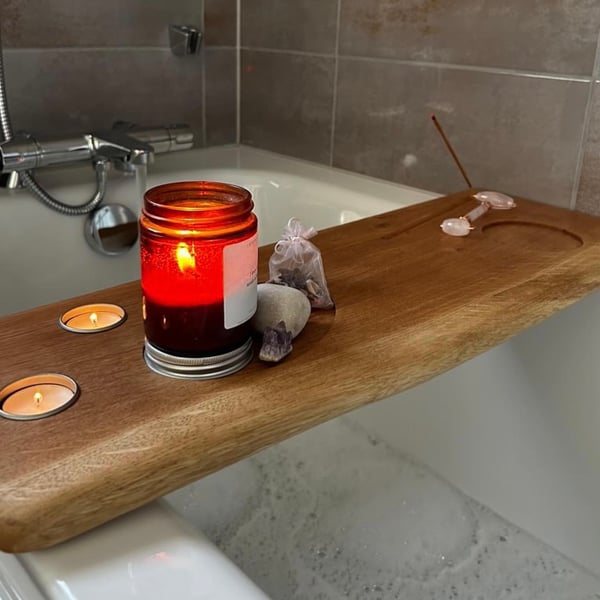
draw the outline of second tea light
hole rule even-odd
[[[90,334],[109,330],[119,326],[125,321],[127,315],[123,308],[115,304],[97,303],[78,306],[63,313],[59,319],[59,323],[62,328],[73,333]]]

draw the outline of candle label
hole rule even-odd
[[[256,311],[257,305],[257,276],[258,254],[258,238],[256,234],[243,241],[225,246],[223,250],[223,276],[224,322],[225,329],[231,329],[244,323],[250,319]]]

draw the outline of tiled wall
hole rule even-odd
[[[28,130],[42,136],[61,136],[110,128],[115,120],[125,120],[144,125],[156,125],[185,121],[193,127],[198,145],[234,142],[236,137],[236,32],[235,1],[204,0],[207,15],[203,15],[203,0],[104,0],[97,2],[82,0],[6,0],[0,3],[0,18],[9,108],[14,129]],[[203,24],[204,19],[207,31],[203,56],[174,57],[168,46],[168,24]]]
[[[241,0],[241,142],[444,193],[465,187],[429,117],[434,112],[453,143],[474,185],[488,187],[600,214],[600,97],[596,56],[600,23],[600,3],[595,0],[542,0],[497,2],[492,0]],[[107,128],[117,119],[144,124],[187,122],[195,129],[198,146],[236,142],[236,0],[105,0],[98,2],[71,0],[6,0],[0,4],[0,18],[9,103],[14,127],[49,136]],[[203,56],[176,58],[168,47],[168,23],[197,23],[206,30]]]
[[[458,0],[451,2],[424,0],[241,0],[242,70],[241,142],[440,192],[452,192],[466,187],[429,117],[435,112],[466,168],[473,185],[498,189],[560,205],[600,213],[600,97],[594,97],[597,68],[595,61],[600,23],[600,2],[563,0]]]

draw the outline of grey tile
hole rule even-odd
[[[7,94],[14,130],[21,129],[45,135],[63,136],[67,133],[87,132],[110,127],[115,120],[127,120],[143,125],[156,125],[181,122],[189,123],[201,138],[202,116],[202,91],[201,60],[196,57],[189,60],[180,60],[168,50],[80,50],[13,50],[5,52],[5,63]]]
[[[236,46],[237,42],[237,0],[204,0],[205,45],[210,46]]]
[[[325,53],[334,53],[335,47],[338,0],[296,0],[285,2],[281,0],[242,0],[241,20],[242,24],[242,47],[258,47],[274,49],[286,49]]]
[[[39,48],[56,47],[91,47],[168,46],[168,25],[172,23],[202,24],[202,0],[176,0],[162,1],[134,0],[104,0],[97,2],[74,0],[10,0],[1,3],[0,10],[3,43],[5,47]]]
[[[589,214],[600,215],[600,82],[595,82],[594,85],[591,108],[591,119],[588,133],[584,148],[584,152],[581,176],[577,193],[576,205],[576,209]]]
[[[306,159],[325,163],[329,162],[334,74],[334,62],[333,58],[253,51],[243,51],[242,56],[242,104],[241,109],[242,143]]]
[[[503,2],[496,0],[456,0],[448,3],[435,0],[412,0],[405,2],[398,0],[342,0],[340,53],[357,56],[390,57],[402,59],[486,66],[558,73],[591,75],[600,20],[600,3],[595,0],[583,0],[577,3],[570,0],[510,0]]]
[[[236,71],[237,66],[235,49],[206,49],[206,73],[205,77],[206,93],[206,135],[207,145],[218,145],[236,142],[236,112],[237,108],[236,87],[237,82]]]
[[[466,186],[430,119],[430,114],[435,113],[456,150],[474,186],[500,190],[565,207],[569,205],[583,123],[588,85],[582,82],[433,67],[423,67],[371,60],[341,59],[340,64],[333,165],[443,193],[456,191]]]

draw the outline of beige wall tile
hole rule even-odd
[[[188,60],[177,59],[168,49],[158,50],[46,50],[14,50],[5,52],[6,85],[10,111],[14,130],[22,129],[46,136],[64,136],[69,133],[80,133],[111,127],[115,120],[131,121],[142,125],[157,125],[185,121],[196,130],[198,136],[201,140],[202,116],[202,93],[201,60],[198,56]]]
[[[594,86],[592,102],[590,109],[590,121],[588,134],[584,147],[583,161],[576,203],[576,209],[589,214],[600,215],[600,82],[594,82]]]
[[[209,46],[235,46],[237,42],[237,0],[204,0],[205,38],[205,44]]]
[[[62,136],[110,127],[115,119],[128,120],[141,124],[188,123],[195,131],[197,144],[235,141],[236,109],[235,45],[236,41],[236,0],[206,0],[205,36],[204,47],[231,45],[230,55],[215,54],[208,48],[201,56],[175,57],[168,48],[168,25],[177,23],[202,25],[204,0],[126,0],[104,0],[100,3],[75,0],[11,0],[0,4],[0,20],[5,57],[8,96],[14,128],[32,131],[44,136]],[[203,60],[206,67],[208,129],[203,132],[204,117]]]
[[[98,1],[76,0],[12,0],[0,3],[0,17],[4,47],[52,48],[57,47],[103,47],[168,46],[168,25],[172,23],[202,24],[202,0],[106,0]]]
[[[242,0],[242,47],[258,47],[274,49],[286,49],[324,53],[333,53],[335,49],[337,18],[337,0],[295,0],[287,2],[280,0]]]
[[[242,57],[242,89],[243,101],[241,113],[242,130],[241,135],[243,143],[298,157],[321,162],[329,162],[334,75],[334,62],[332,58],[256,51],[244,51]]]
[[[205,78],[206,88],[206,140],[208,145],[215,145],[236,143],[236,118],[237,102],[236,89],[237,79],[236,75],[237,61],[235,49],[206,49],[206,74]]]
[[[557,73],[590,75],[594,59],[600,16],[600,3],[594,0],[575,2],[568,0],[456,0],[444,2],[433,0],[343,0],[342,5],[340,41],[340,52],[347,55],[381,57],[391,57],[400,59],[472,65]]]
[[[474,186],[496,189],[554,204],[569,207],[588,89],[585,83],[548,78],[507,75],[470,70],[423,67],[382,61],[343,59],[340,64],[333,165],[443,193],[456,191],[466,186],[430,119],[431,113],[436,113],[462,162]]]

